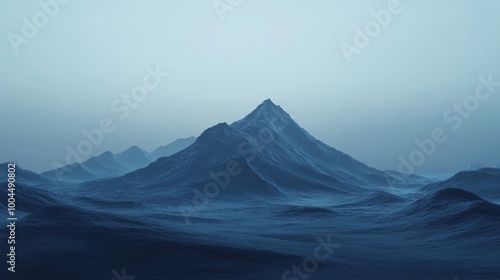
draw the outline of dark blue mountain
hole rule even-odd
[[[345,184],[369,185],[374,182],[373,177],[377,176],[384,177],[383,173],[364,164],[316,139],[296,123],[280,106],[276,106],[269,98],[243,119],[230,125],[242,132],[250,145],[257,151],[257,157],[262,165],[273,164],[275,168],[280,168],[280,160],[286,168],[286,172],[292,174],[295,168],[300,169],[301,173],[306,169],[318,174],[330,176]],[[268,166],[262,168],[267,170]]]
[[[43,176],[56,180],[77,183],[106,178],[118,177],[138,169],[143,168],[159,158],[171,155],[185,148],[194,142],[196,138],[191,137],[184,139],[179,139],[170,144],[158,148],[151,153],[149,153],[136,146],[133,146],[123,152],[116,154],[108,151],[98,156],[93,157],[82,163],[71,164],[64,167],[42,173]]]
[[[446,188],[426,196],[413,203],[400,212],[398,214],[397,222],[392,225],[400,230],[419,230],[421,234],[430,232],[435,233],[439,233],[439,238],[444,241],[456,240],[463,241],[467,238],[477,238],[476,251],[480,246],[483,246],[482,250],[487,250],[489,245],[498,243],[497,236],[500,235],[500,205],[491,203],[472,193],[461,189],[453,188]]]
[[[194,143],[187,148],[169,157],[163,157],[146,167],[116,178],[105,179],[95,182],[84,183],[79,190],[85,193],[93,193],[95,188],[111,192],[136,192],[155,193],[155,199],[166,196],[181,198],[185,201],[193,196],[193,189],[202,189],[208,184],[215,182],[225,191],[220,191],[219,198],[229,196],[237,197],[246,196],[260,196],[265,199],[298,195],[295,192],[317,194],[323,192],[334,192],[338,197],[346,195],[359,194],[369,189],[385,188],[387,184],[387,173],[371,168],[347,155],[317,140],[303,129],[284,111],[267,99],[245,118],[230,125],[222,123],[208,129],[199,136]],[[241,170],[241,174],[227,176],[227,167],[235,164],[237,170]],[[219,181],[228,180],[227,186]]]
[[[470,171],[463,171],[444,181],[431,184],[424,187],[425,192],[432,192],[448,188],[457,188],[462,189],[477,195],[487,200],[495,202],[500,202],[500,169],[490,168],[485,168],[480,170]]]
[[[66,184],[52,180],[36,173],[22,168],[16,164],[15,169],[15,180],[14,184],[15,188],[16,209],[22,212],[32,212],[44,208],[44,207],[58,203],[57,196],[52,192],[58,189],[65,188]],[[2,182],[0,182],[0,208],[7,210],[8,200],[8,183],[6,178],[8,178],[8,163],[2,163],[0,166],[0,178],[2,178]],[[6,211],[2,211],[0,215],[2,218],[6,215]]]
[[[126,172],[128,172],[142,168],[150,164],[153,159],[150,154],[136,146],[133,146],[123,152],[115,155],[115,160],[122,166],[126,168]]]
[[[123,175],[86,182],[55,187],[59,182],[26,172],[25,186],[20,186],[20,202],[24,215],[17,226],[19,265],[18,279],[167,279],[178,280],[289,279],[371,279],[375,280],[418,279],[470,279],[483,280],[500,279],[498,260],[500,253],[500,206],[489,198],[498,196],[498,168],[459,173],[446,181],[429,184],[431,180],[423,177],[373,169],[316,139],[303,129],[278,106],[267,100],[244,118],[231,124],[222,123],[205,130],[191,145],[172,155],[160,158],[141,168],[147,161],[131,167],[123,163],[142,159],[144,153],[133,147],[126,157],[110,154],[101,155],[95,165],[114,162],[125,168],[139,168]],[[28,184],[48,185],[44,190]],[[6,263],[6,254],[1,254],[0,262]],[[114,168],[105,172],[122,172]],[[5,228],[0,230],[0,235],[7,233]]]
[[[108,151],[98,156],[93,157],[82,163],[71,164],[67,166],[41,173],[44,176],[56,180],[71,182],[80,182],[123,175],[131,171],[132,170],[128,168],[118,159],[116,155]],[[121,153],[123,158],[127,158],[126,157],[125,152]]]

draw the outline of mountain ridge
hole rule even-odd
[[[376,188],[387,183],[380,178],[385,178],[386,173],[370,167],[316,139],[301,127],[283,110],[268,99],[239,121],[234,122],[230,125],[224,122],[208,128],[187,148],[171,156],[162,158],[145,167],[116,178],[105,179],[101,185],[119,186],[125,190],[141,187],[150,190],[155,186],[166,188],[165,192],[172,194],[177,190],[179,195],[189,193],[191,187],[212,181],[210,174],[220,172],[221,168],[236,158],[244,158],[246,162],[245,167],[251,171],[248,176],[253,172],[267,183],[269,187],[284,194],[290,191],[334,191],[340,194],[361,192],[362,188]],[[231,181],[231,189],[239,189],[239,184],[244,184],[244,180],[238,178]],[[92,188],[93,183],[86,183],[84,188]]]
[[[162,157],[169,156],[187,147],[193,143],[196,137],[190,137],[188,138],[180,138],[169,144],[161,146],[149,153],[139,147],[134,145],[119,153],[114,153],[107,151],[97,156],[92,157],[81,163],[73,163],[60,168],[46,171],[39,174],[54,180],[65,181],[75,183],[122,176],[137,169],[143,168]]]

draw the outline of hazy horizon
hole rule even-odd
[[[353,45],[356,28],[364,28],[374,17],[371,12],[385,10],[391,1],[319,1],[312,3],[295,0],[282,4],[265,1],[244,1],[220,18],[211,1],[89,1],[64,3],[28,41],[15,47],[11,44],[12,34],[22,35],[25,16],[30,22],[43,8],[37,2],[7,0],[0,3],[2,13],[0,31],[5,36],[1,43],[0,89],[3,99],[1,109],[0,162],[16,161],[24,168],[38,172],[51,169],[53,161],[64,163],[67,146],[74,147],[85,137],[81,131],[98,128],[102,119],[109,118],[115,127],[85,159],[107,151],[120,152],[135,145],[149,151],[180,138],[196,136],[217,123],[238,121],[268,98],[288,112],[296,122],[316,138],[368,165],[382,170],[399,168],[399,155],[407,158],[417,147],[414,141],[430,138],[435,129],[442,128],[447,137],[416,171],[465,169],[469,164],[480,162],[488,166],[500,164],[500,130],[497,123],[500,118],[500,87],[465,117],[454,111],[444,118],[447,111],[469,100],[481,83],[479,77],[500,81],[500,54],[497,49],[500,38],[494,27],[500,25],[496,12],[500,10],[500,1],[442,1],[399,1],[400,10],[370,43],[347,61],[341,49],[342,42]],[[143,85],[147,75],[152,77],[145,97],[125,114],[123,95],[129,95],[134,88]]]

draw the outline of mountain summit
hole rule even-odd
[[[221,123],[206,130],[187,148],[171,156],[162,158],[146,167],[120,177],[101,182],[104,186],[118,186],[122,189],[141,187],[149,191],[166,192],[180,196],[191,195],[192,187],[203,186],[214,180],[214,174],[220,174],[220,170],[226,170],[229,166],[231,170],[242,170],[240,174],[229,180],[225,195],[235,194],[235,197],[241,197],[241,192],[251,195],[260,195],[264,194],[285,195],[292,191],[327,191],[339,194],[358,193],[367,187],[372,188],[386,184],[385,173],[369,167],[364,164],[316,139],[300,126],[281,108],[268,99],[244,118],[231,124]]]
[[[286,124],[295,123],[288,113],[284,111],[281,107],[275,104],[269,99],[268,99],[263,102],[255,109],[249,114],[241,120],[235,122],[230,126],[233,126],[243,130],[253,126],[260,126],[264,125],[276,131],[280,127],[275,125],[277,123]]]

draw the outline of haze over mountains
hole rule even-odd
[[[304,130],[284,111],[270,100],[266,100],[245,118],[230,125],[223,123],[213,126],[201,134],[191,146],[172,156],[161,158],[148,166],[122,176],[84,184],[90,188],[98,186],[111,189],[110,186],[120,186],[121,190],[142,188],[150,191],[156,188],[160,197],[162,191],[168,191],[169,195],[192,196],[192,186],[203,186],[215,180],[222,187],[226,188],[222,195],[241,193],[251,196],[257,193],[264,193],[269,196],[285,196],[294,191],[317,192],[333,191],[339,194],[350,194],[363,192],[367,187],[371,190],[386,187],[391,174],[371,168],[347,155],[319,141]],[[241,175],[228,177],[224,169],[232,164],[236,170],[242,169]]]
[[[500,226],[500,170],[492,168],[461,172],[444,181],[372,168],[316,139],[296,123],[285,111],[270,100],[266,100],[244,118],[231,124],[221,123],[207,129],[187,147],[175,153],[185,141],[169,147],[161,147],[149,154],[135,146],[119,154],[105,153],[74,167],[79,177],[66,177],[60,182],[19,168],[17,190],[23,202],[18,229],[21,242],[18,246],[21,279],[102,279],[111,278],[109,271],[125,267],[128,274],[146,279],[232,280],[237,279],[304,279],[305,275],[314,279],[372,279],[376,280],[423,279],[500,279],[498,266]],[[304,260],[311,262],[318,246],[326,255],[313,271]],[[2,193],[1,206],[7,206],[6,195]],[[6,166],[2,166],[1,176],[6,176]],[[154,161],[151,157],[170,153]],[[0,256],[0,262],[6,261],[5,254]],[[2,182],[2,192],[8,190]]]
[[[82,163],[76,163],[57,169],[43,172],[42,175],[52,179],[73,182],[80,182],[98,179],[114,177],[120,176],[135,170],[145,167],[159,158],[169,156],[189,146],[195,141],[196,137],[190,137],[176,140],[168,145],[162,146],[149,153],[136,146],[133,146],[123,152],[116,154],[108,151],[98,156],[89,159]]]

